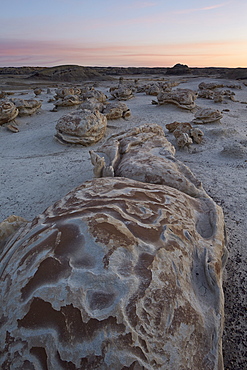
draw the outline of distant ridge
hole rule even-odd
[[[19,67],[0,67],[0,75],[21,75],[31,79],[70,82],[68,81],[93,80],[97,80],[110,79],[111,77],[123,75],[129,76],[134,75],[154,75],[154,74],[166,76],[167,75],[184,75],[215,76],[224,78],[239,79],[247,79],[247,68],[235,68],[213,67],[197,68],[177,63],[174,67],[99,67],[95,67],[72,65],[63,65],[51,67],[31,67],[27,66]]]

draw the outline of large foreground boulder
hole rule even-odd
[[[194,198],[169,186],[144,183],[124,178],[98,178],[81,185],[28,224],[20,234],[9,242],[0,256],[0,308],[1,326],[0,349],[0,365],[2,369],[150,369],[223,369],[221,343],[223,319],[222,264],[225,255],[224,236],[224,224],[222,210],[212,200],[209,205],[200,198]]]

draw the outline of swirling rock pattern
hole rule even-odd
[[[13,215],[11,215],[0,223],[0,253],[2,248],[10,236],[15,233],[19,228],[27,223],[27,220],[19,216]]]
[[[17,107],[16,106],[13,102],[5,100],[4,100],[0,102],[0,125],[7,123],[15,119],[17,116],[19,112]]]
[[[194,198],[168,186],[148,184],[122,178],[99,178],[85,183],[49,208],[24,229],[21,234],[8,244],[0,257],[0,315],[1,319],[0,364],[3,369],[177,369],[223,369],[221,343],[223,313],[222,274],[222,261],[225,255],[223,214],[220,207],[211,202],[210,208],[198,198]]]

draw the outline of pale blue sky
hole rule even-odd
[[[170,1],[151,0],[143,1],[135,1],[127,0],[120,2],[109,0],[44,0],[40,2],[32,0],[1,0],[0,28],[0,66],[42,65],[47,66],[62,64],[133,66],[171,66],[178,62],[187,64],[191,66],[206,66],[247,67],[247,0],[221,1],[186,0]]]

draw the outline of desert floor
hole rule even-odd
[[[231,88],[235,95],[236,101],[226,100],[222,103],[216,103],[212,100],[198,98],[196,102],[197,106],[217,109],[224,113],[220,122],[197,126],[205,133],[202,144],[192,144],[190,149],[178,149],[173,134],[169,133],[165,125],[174,121],[192,122],[195,112],[185,111],[171,104],[158,106],[151,103],[156,97],[136,92],[134,97],[126,102],[132,114],[128,120],[121,119],[109,121],[105,138],[112,133],[146,123],[153,123],[161,125],[167,137],[176,147],[176,157],[185,163],[202,182],[206,191],[224,210],[228,242],[229,257],[226,267],[224,279],[225,307],[225,326],[223,338],[223,348],[225,369],[247,369],[247,322],[246,318],[247,254],[247,218],[246,214],[247,206],[247,87],[243,82],[219,79],[219,83],[241,85],[241,89]],[[10,79],[0,77],[0,89],[13,93],[9,97],[26,99],[34,98],[43,102],[39,112],[31,116],[17,118],[16,123],[19,129],[18,134],[7,130],[6,125],[0,126],[0,221],[13,214],[32,220],[36,216],[75,187],[93,177],[93,169],[88,151],[96,148],[105,140],[89,147],[62,144],[55,140],[55,125],[61,116],[77,108],[61,108],[53,112],[54,104],[47,101],[53,97],[58,86],[93,86],[104,93],[110,98],[109,87],[118,85],[118,76],[115,81],[64,83],[28,81],[17,77]],[[178,88],[190,88],[197,92],[200,81],[215,82],[218,78],[189,76],[185,78],[171,77],[182,81]],[[140,86],[162,78],[158,76],[138,76]],[[36,97],[32,89],[41,85],[42,93]],[[124,77],[124,83],[133,81],[134,77]],[[48,86],[51,92],[46,92]]]

